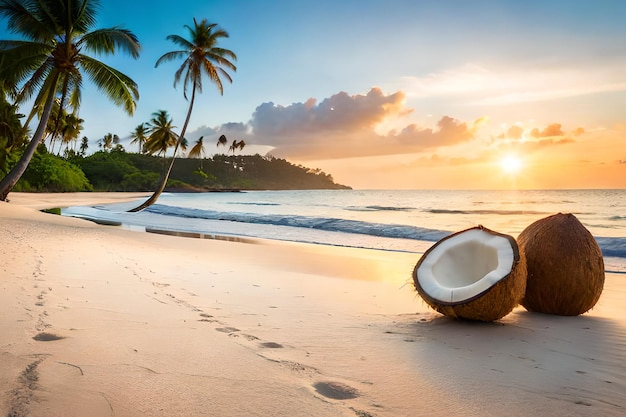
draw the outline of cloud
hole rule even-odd
[[[355,95],[351,96],[344,92],[337,93],[317,104],[316,99],[312,98],[303,103],[295,103],[288,106],[280,106],[271,102],[262,104],[254,111],[250,124],[256,136],[283,138],[288,141],[291,136],[307,133],[350,131],[365,129],[371,129],[389,117],[396,117],[408,114],[412,111],[404,106],[405,96],[403,92],[386,95],[378,88],[373,88],[365,95]]]
[[[246,142],[273,147],[272,154],[276,156],[304,159],[325,159],[397,154],[411,152],[417,152],[425,149],[449,146],[469,141],[474,138],[475,132],[486,122],[481,118],[469,124],[445,115],[432,127],[409,124],[403,128],[383,133],[375,131],[381,124],[390,120],[398,122],[413,111],[405,106],[405,94],[401,91],[386,95],[378,88],[372,88],[366,95],[350,95],[344,92],[337,93],[318,103],[313,97],[304,102],[283,106],[270,102],[259,105],[253,114],[246,131],[247,137]],[[226,130],[225,125],[217,130]],[[237,127],[243,132],[243,127]]]
[[[444,116],[437,124],[437,129],[424,128],[420,128],[416,125],[412,124],[403,129],[398,135],[390,136],[395,139],[415,151],[436,147],[449,146],[468,141],[473,139],[475,130],[466,124],[448,116]]]
[[[506,137],[514,139],[521,139],[524,132],[524,130],[521,126],[513,125],[508,129],[506,133]]]
[[[530,148],[535,148],[552,145],[559,145],[576,142],[572,137],[579,136],[585,133],[584,128],[579,127],[569,132],[564,132],[561,123],[553,123],[543,128],[536,127],[524,129],[523,127],[516,125],[512,126],[504,133],[498,136],[497,139],[507,140],[522,144]]]
[[[555,123],[548,126],[541,131],[538,128],[534,128],[530,133],[531,136],[537,138],[550,137],[554,137],[563,136],[564,134],[561,128],[561,124]]]
[[[547,138],[549,139],[544,139],[536,141],[526,141],[519,144],[520,148],[522,148],[526,151],[536,150],[542,148],[550,146],[571,144],[576,142],[570,138],[562,138],[558,139],[554,138]]]

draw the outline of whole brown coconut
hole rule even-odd
[[[478,226],[453,234],[442,239],[426,251],[414,268],[413,278],[416,289],[424,301],[435,310],[449,317],[490,322],[502,318],[521,302],[525,292],[526,278],[526,267],[524,257],[513,237],[492,231],[482,226]]]
[[[527,265],[527,283],[525,296],[521,304],[529,311],[568,316],[579,315],[588,311],[597,303],[602,292],[605,278],[603,257],[600,248],[591,234],[573,214],[565,214],[559,213],[534,222],[521,232],[517,240],[520,250],[525,254]]]

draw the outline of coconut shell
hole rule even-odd
[[[517,240],[520,248],[526,257],[528,275],[526,291],[522,304],[529,311],[568,316],[580,315],[591,309],[598,301],[603,289],[605,277],[602,253],[596,241],[591,234],[573,214],[565,214],[559,213],[534,222],[521,232]]]
[[[482,226],[477,227],[458,232],[443,238],[425,252],[416,265],[413,271],[413,279],[416,290],[427,304],[436,311],[451,318],[490,322],[500,319],[512,311],[521,301],[525,294],[526,280],[526,264],[523,252],[519,250],[517,242],[513,237],[490,230]],[[455,303],[443,302],[433,298],[421,287],[418,277],[418,269],[422,263],[437,246],[446,240],[475,228],[479,228],[494,235],[505,237],[511,245],[514,253],[514,259],[510,273],[485,291],[469,299]]]

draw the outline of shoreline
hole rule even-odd
[[[419,299],[410,282],[411,270],[420,255],[276,241],[245,242],[210,239],[187,239],[155,233],[139,233],[75,218],[41,213],[39,209],[68,205],[97,204],[146,196],[126,193],[80,193],[76,195],[11,195],[11,203],[0,203],[2,291],[0,297],[0,411],[15,416],[160,416],[169,415],[272,416],[431,416],[536,415],[566,416],[617,415],[626,412],[626,346],[626,319],[622,305],[626,292],[623,277],[609,273],[601,300],[591,312],[577,318],[531,314],[519,307],[500,321],[491,324],[452,321],[432,311]]]
[[[191,238],[226,240],[240,240],[252,243],[265,240],[286,243],[297,243],[344,248],[351,248],[368,250],[414,254],[420,256],[437,241],[430,240],[411,240],[418,243],[414,248],[406,249],[375,247],[370,247],[341,243],[304,241],[291,239],[282,239],[278,237],[267,237],[253,236],[243,233],[232,233],[216,231],[200,231],[171,228],[162,228],[158,226],[146,226],[120,220],[113,220],[88,217],[88,215],[74,215],[60,214],[64,216],[85,219],[102,225],[117,226],[137,232],[159,233]],[[136,202],[149,197],[150,193],[120,192],[81,192],[77,193],[15,193],[11,196],[16,196],[18,204],[29,206],[36,205],[40,209],[65,208],[75,206],[90,206],[101,204]],[[623,242],[620,248],[613,247],[609,250],[602,248],[604,255],[605,273],[622,275],[626,275],[626,257],[611,255],[615,250],[624,251]],[[44,206],[42,201],[63,203],[62,207]],[[604,240],[608,238],[596,237],[595,239]],[[602,243],[597,241],[602,247]]]

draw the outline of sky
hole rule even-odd
[[[172,62],[155,67],[156,59],[177,47],[165,38],[171,34],[188,36],[184,26],[205,18],[230,33],[219,45],[236,53],[237,59],[232,85],[225,80],[223,96],[207,78],[197,99],[186,136],[191,145],[202,135],[208,155],[228,150],[214,146],[222,133],[230,140],[245,140],[243,153],[268,154],[331,174],[336,182],[358,189],[517,189],[626,188],[626,27],[626,1],[620,0],[315,0],[192,0],[139,2],[102,0],[97,28],[121,26],[137,34],[143,49],[137,61],[121,53],[100,59],[133,78],[139,86],[140,98],[132,118],[89,84],[85,86],[80,114],[85,121],[83,134],[90,139],[90,151],[97,150],[96,141],[108,133],[118,134],[127,150],[136,151],[127,141],[137,124],[149,121],[153,112],[166,109],[180,130],[188,108],[181,85],[174,89],[174,73],[183,62]]]

